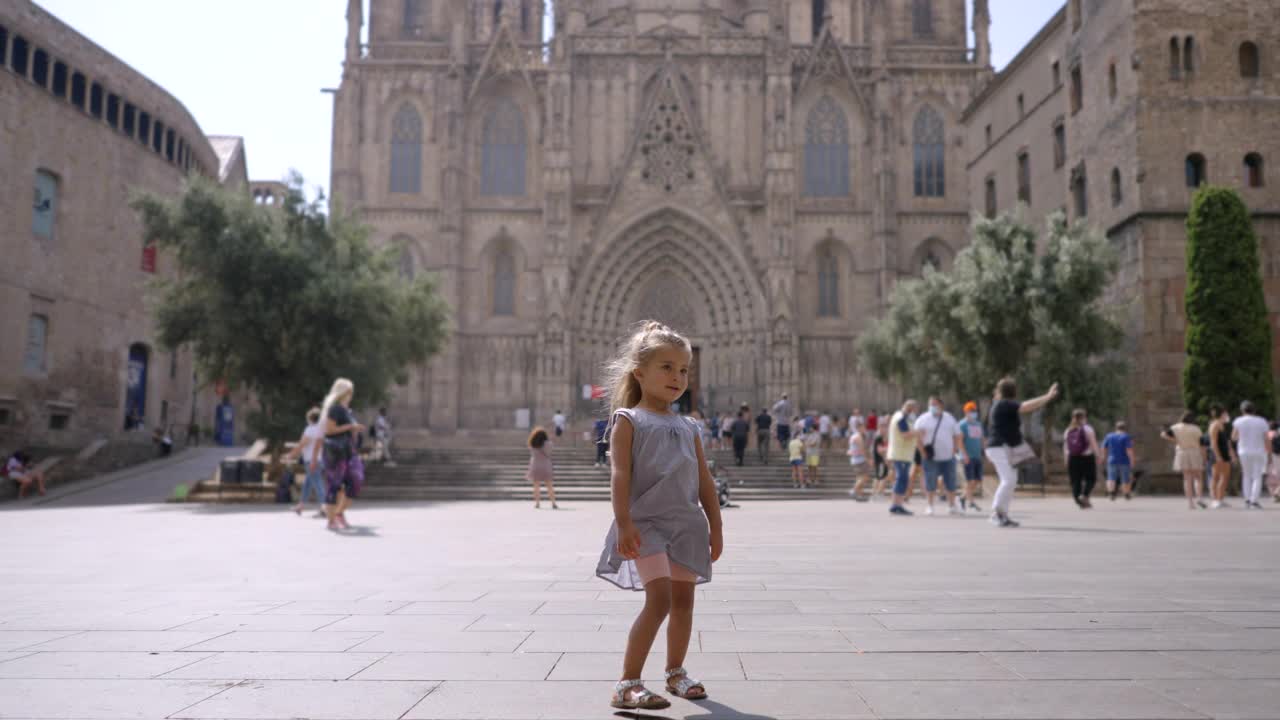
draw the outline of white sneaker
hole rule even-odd
[[[992,513],[989,517],[989,522],[996,526],[1000,526],[1004,523],[997,513]]]
[[[928,505],[925,511],[925,515],[929,516],[933,516],[934,514],[934,509],[932,505]]]
[[[1211,507],[1213,509],[1219,509],[1223,507],[1223,505],[1221,501],[1216,500],[1212,502]]]
[[[955,505],[950,505],[948,512],[951,515],[964,515],[964,511],[959,508],[959,507]]]

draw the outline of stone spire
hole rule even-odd
[[[991,21],[988,0],[974,0],[973,29],[975,40],[975,52],[974,61],[976,65],[983,68],[990,67],[991,61],[990,30]]]
[[[348,7],[346,15],[347,23],[346,54],[346,62],[353,62],[361,58],[361,34],[363,23],[363,0],[348,0]]]

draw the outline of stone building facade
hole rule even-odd
[[[1206,3],[1183,0],[1071,0],[985,89],[965,114],[971,206],[976,212],[1005,211],[1024,201],[1028,218],[1038,224],[1054,209],[1088,221],[1109,237],[1121,256],[1121,272],[1112,292],[1113,304],[1123,315],[1127,333],[1126,354],[1133,363],[1129,420],[1156,453],[1158,429],[1180,417],[1185,320],[1185,221],[1195,187],[1205,181],[1237,188],[1251,210],[1260,245],[1264,285],[1276,342],[1280,340],[1280,196],[1270,164],[1280,157],[1280,4],[1243,0]],[[1280,374],[1280,343],[1272,354]]]
[[[128,204],[131,191],[175,192],[188,172],[215,176],[223,169],[216,151],[185,107],[166,91],[28,0],[0,3],[0,172],[6,190],[0,194],[0,381],[0,445],[31,444],[68,447],[121,432],[131,411],[147,426],[189,423],[195,394],[189,354],[165,352],[156,345],[144,299],[144,284],[173,270],[169,260],[143,245],[140,223]]]
[[[961,116],[990,72],[986,1],[976,1],[974,48],[968,47],[965,0],[560,0],[553,5],[553,39],[544,45],[539,20],[547,9],[540,0],[370,0],[367,29],[361,0],[349,0],[345,71],[335,98],[331,186],[336,209],[357,211],[381,241],[399,247],[403,274],[432,273],[455,312],[449,348],[400,390],[393,410],[399,426],[442,430],[512,427],[521,407],[543,422],[558,408],[582,418],[597,407],[583,396],[630,323],[645,318],[664,320],[693,338],[696,365],[685,407],[723,411],[747,401],[755,407],[786,392],[806,409],[888,408],[901,400],[857,368],[855,339],[882,307],[895,282],[933,264],[945,268],[965,241],[970,209],[965,162],[972,156]]]

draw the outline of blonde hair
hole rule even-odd
[[[328,419],[330,410],[334,404],[343,402],[344,400],[349,401],[353,394],[354,390],[354,385],[349,379],[343,378],[337,378],[333,384],[329,392],[325,397],[320,418],[322,422]]]
[[[656,351],[665,347],[677,347],[692,355],[691,344],[684,336],[662,323],[650,320],[638,323],[634,332],[620,347],[617,356],[606,365],[606,386],[610,392],[610,425],[612,425],[612,416],[618,409],[635,407],[640,401],[642,396],[641,388],[633,372],[647,363]]]

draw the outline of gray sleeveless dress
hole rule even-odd
[[[696,452],[695,439],[700,431],[696,420],[673,414],[659,414],[639,408],[623,408],[614,413],[628,419],[634,430],[632,448],[632,469],[630,497],[632,519],[642,536],[640,558],[666,551],[671,562],[680,564],[695,574],[698,585],[710,581],[712,567],[709,543],[709,526],[699,500],[699,468]],[[617,551],[618,528],[615,520],[610,526],[596,572],[597,576],[624,589],[642,590],[643,586],[634,561],[622,557]]]

